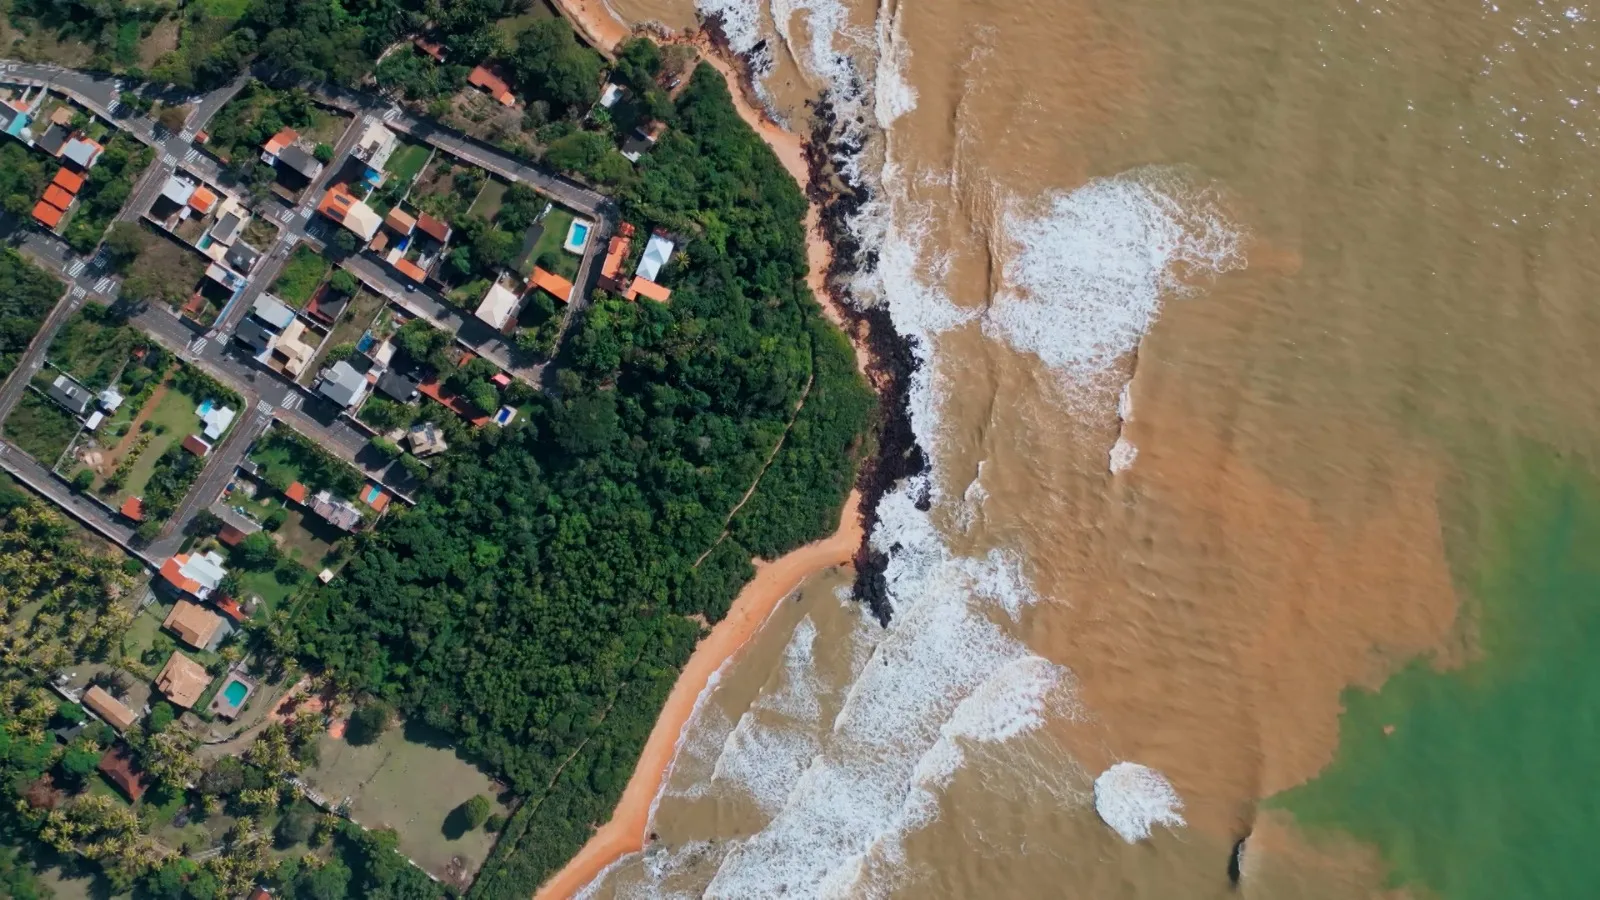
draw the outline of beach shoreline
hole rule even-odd
[[[676,681],[613,814],[566,865],[539,888],[535,900],[558,900],[575,895],[618,859],[645,846],[650,811],[675,756],[680,736],[710,678],[752,639],[776,607],[808,578],[835,566],[855,564],[862,556],[870,513],[863,513],[863,491],[852,490],[843,508],[839,527],[830,535],[771,561],[756,561],[756,575],[737,595],[727,616],[700,640]],[[863,334],[866,326],[828,286],[836,264],[813,183],[807,140],[780,127],[748,97],[743,73],[702,34],[678,40],[696,46],[701,58],[723,74],[740,117],[766,142],[809,199],[806,220],[808,281],[826,317],[850,336],[859,368],[873,383],[874,359]],[[585,40],[611,58],[615,46],[634,32],[611,15],[600,0],[556,0],[556,6]]]

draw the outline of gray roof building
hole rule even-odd
[[[52,124],[36,141],[37,146],[54,156],[59,156],[71,134],[70,130],[58,124]]]
[[[243,241],[238,241],[231,246],[225,256],[225,262],[236,271],[247,276],[260,258],[261,253]]]
[[[320,392],[342,406],[351,407],[359,403],[367,388],[366,378],[346,361],[342,360],[330,368],[325,369],[320,373],[321,383],[319,387]]]
[[[419,397],[418,382],[391,369],[380,377],[376,385],[377,390],[394,399],[401,402],[409,402]]]
[[[258,354],[270,349],[275,342],[276,334],[272,329],[255,317],[246,317],[237,327],[234,333],[235,338],[242,344],[248,347]]]
[[[94,395],[67,375],[57,375],[46,390],[49,396],[75,415],[83,415],[92,403]]]
[[[280,164],[298,173],[308,179],[313,179],[323,171],[323,164],[312,155],[299,147],[292,144],[281,149],[277,154],[277,159]]]
[[[252,309],[253,315],[274,328],[280,330],[286,328],[295,318],[294,311],[271,295],[263,294],[255,300]]]
[[[213,240],[224,245],[232,243],[237,236],[242,224],[241,216],[230,212],[221,217],[213,226],[209,233]]]

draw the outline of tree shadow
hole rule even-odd
[[[441,832],[447,840],[454,841],[461,839],[471,828],[466,816],[464,804],[456,807],[446,816],[442,824]]]
[[[447,732],[429,725],[419,718],[410,718],[405,720],[403,728],[404,737],[409,742],[424,745],[435,749],[448,750],[456,750],[456,743]]]

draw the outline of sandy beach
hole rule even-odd
[[[536,900],[556,900],[574,895],[620,856],[642,849],[650,808],[673,758],[679,734],[711,676],[757,632],[776,606],[808,577],[831,566],[849,564],[864,537],[859,510],[859,494],[852,492],[843,510],[840,528],[832,535],[770,562],[756,562],[757,574],[738,595],[729,612],[698,645],[676,682],[612,817],[566,866],[539,889]]]
[[[620,857],[643,848],[650,808],[672,761],[680,734],[709,678],[756,633],[776,606],[808,577],[827,568],[851,563],[865,536],[860,511],[860,493],[852,491],[844,507],[839,528],[832,535],[770,562],[756,561],[757,574],[733,602],[729,613],[698,645],[677,680],[611,819],[592,836],[579,853],[537,891],[536,900],[556,900],[573,896]],[[704,41],[694,41],[702,57],[726,77],[738,113],[775,152],[785,168],[803,189],[810,179],[802,139],[778,126],[746,98],[737,69],[716,55]],[[599,0],[557,0],[557,5],[580,33],[607,55],[632,32],[612,16]],[[809,283],[828,318],[849,333],[844,315],[824,287],[832,250],[821,235],[816,206],[812,203],[807,216]],[[868,350],[855,340],[858,366],[866,372]]]

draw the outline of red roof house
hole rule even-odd
[[[285,491],[285,496],[290,500],[297,503],[305,504],[308,496],[308,488],[302,483],[296,481],[289,486]]]
[[[191,434],[185,437],[181,445],[184,450],[194,455],[202,458],[208,456],[212,448],[208,442],[196,435]]]
[[[46,228],[52,230],[56,228],[64,215],[64,211],[52,205],[44,200],[40,200],[32,210],[32,216],[37,222]]]
[[[219,541],[225,545],[231,547],[238,546],[246,536],[245,533],[231,525],[225,524],[218,534]]]
[[[510,85],[499,74],[483,65],[479,65],[472,70],[468,78],[468,83],[486,92],[504,106],[515,106],[515,98],[510,89]]]
[[[136,497],[129,497],[122,505],[119,512],[125,517],[133,521],[142,521],[143,509],[142,498]]]
[[[51,182],[70,193],[75,194],[80,190],[85,182],[85,178],[82,174],[74,172],[65,168],[60,168]]]
[[[132,801],[138,801],[146,789],[143,775],[135,768],[131,755],[123,747],[113,747],[102,756],[98,765],[99,770]]]

